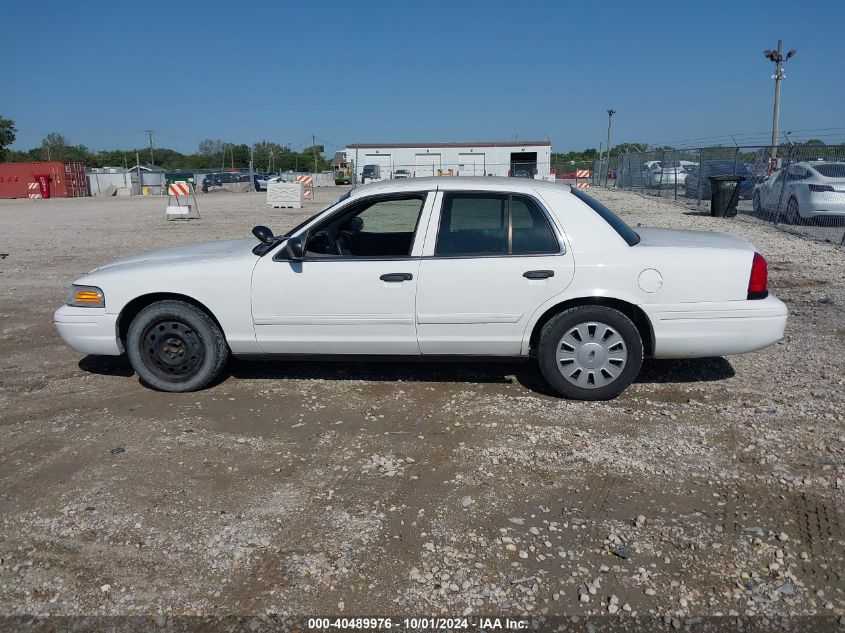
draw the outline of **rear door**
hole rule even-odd
[[[418,341],[422,354],[518,356],[521,352],[523,336],[531,316],[544,302],[563,291],[571,281],[574,269],[572,255],[566,251],[558,229],[540,201],[533,196],[492,192],[444,192],[437,195],[420,265],[416,307]]]

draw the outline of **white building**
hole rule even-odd
[[[366,165],[377,165],[381,180],[398,176],[419,177],[443,175],[478,176],[510,176],[517,175],[548,179],[550,172],[551,141],[503,141],[499,142],[456,143],[364,143],[350,144],[344,149],[345,159],[352,162],[359,182]]]

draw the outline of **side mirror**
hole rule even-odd
[[[302,238],[298,237],[292,237],[287,240],[285,247],[286,253],[289,259],[292,260],[298,261],[303,259],[305,251],[305,244]]]
[[[261,225],[257,225],[252,230],[252,234],[260,241],[265,244],[269,244],[273,242],[275,238],[272,231],[269,227]]]

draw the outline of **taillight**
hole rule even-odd
[[[835,191],[833,187],[829,185],[818,185],[810,184],[808,189],[812,192],[830,192]]]
[[[753,258],[750,278],[748,286],[748,290],[747,299],[762,299],[768,297],[767,285],[768,277],[767,262],[759,253],[755,253]]]

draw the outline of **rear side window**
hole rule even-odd
[[[641,239],[639,235],[620,218],[608,208],[590,196],[578,189],[574,188],[570,192],[586,204],[605,220],[626,242],[630,246],[636,245]]]
[[[823,176],[831,178],[845,178],[845,162],[841,163],[837,163],[814,165],[813,168]]]
[[[455,193],[444,196],[435,254],[442,256],[509,254],[517,255],[534,254],[554,254],[560,251],[559,243],[543,212],[532,199],[524,196],[492,193],[472,194]]]

